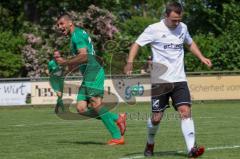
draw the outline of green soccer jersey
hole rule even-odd
[[[64,78],[63,74],[63,70],[61,66],[59,65],[58,64],[55,60],[51,60],[48,64],[48,68],[50,75],[50,79],[49,77],[50,84],[54,91],[56,92],[61,91],[59,92],[63,92]]]
[[[51,62],[50,60],[48,64],[48,68],[50,75],[50,77],[62,77],[63,76],[63,72],[62,68],[55,60],[51,60]]]
[[[78,50],[82,48],[86,48],[87,50],[88,56],[88,60],[86,64],[81,64],[80,66],[80,70],[84,77],[84,80],[87,81],[91,82],[96,80],[96,77],[98,73],[102,68],[100,64],[97,61],[95,57],[95,53],[91,39],[87,33],[84,30],[77,27],[75,27],[74,31],[71,35],[71,51],[74,56],[75,56],[78,54]]]

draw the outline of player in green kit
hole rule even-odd
[[[62,97],[63,93],[64,79],[62,66],[59,65],[56,60],[61,57],[59,51],[55,50],[53,56],[54,57],[48,64],[48,68],[50,76],[49,78],[50,84],[52,88],[56,93],[58,98],[57,97],[57,102],[55,108],[55,113],[57,114],[59,112],[59,108],[60,106],[62,110],[64,113],[64,107]]]
[[[78,112],[85,115],[91,112],[88,108],[89,105],[100,117],[105,126],[110,133],[112,137],[112,139],[108,141],[108,145],[119,145],[124,144],[124,138],[123,136],[126,129],[126,113],[120,114],[119,115],[108,111],[104,106],[102,101],[104,92],[104,84],[105,74],[103,68],[96,59],[95,54],[92,43],[91,44],[91,39],[87,33],[82,29],[74,25],[71,19],[68,15],[64,15],[58,18],[57,25],[59,29],[65,36],[70,35],[71,39],[70,45],[71,47],[71,51],[74,57],[70,60],[66,60],[60,57],[57,61],[60,65],[66,65],[70,68],[74,67],[79,66],[81,72],[83,76],[83,80],[78,92],[77,98],[77,102],[76,107]]]

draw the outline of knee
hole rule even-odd
[[[57,92],[57,96],[59,97],[62,97],[62,92]]]
[[[158,125],[160,122],[160,120],[152,120],[152,124],[154,125]]]
[[[158,125],[160,122],[162,118],[162,113],[154,113],[152,116],[151,120],[153,125]]]
[[[102,104],[101,100],[100,100],[93,98],[92,99],[90,103],[91,107],[95,109],[95,110],[99,110],[101,108]]]
[[[178,108],[178,111],[181,119],[184,119],[191,118],[191,108],[188,106],[182,106]]]
[[[84,106],[77,105],[77,110],[79,113],[83,113],[86,112],[86,107]]]
[[[95,110],[99,110],[101,106],[101,103],[92,103],[90,104],[93,109]]]

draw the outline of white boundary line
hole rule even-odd
[[[145,156],[131,156],[133,157],[128,157],[118,158],[121,159],[136,159],[145,158]]]
[[[228,146],[218,147],[207,148],[208,151],[215,150],[229,149],[231,149],[240,148],[240,145],[236,145],[232,146]]]
[[[13,125],[7,125],[9,126],[18,127],[22,127],[37,126],[52,125],[61,124],[71,124],[74,122],[66,122],[62,121],[64,122],[49,122],[35,123],[25,123]]]
[[[220,150],[229,149],[233,149],[240,148],[240,145],[235,145],[231,146],[224,146],[216,147],[206,148],[206,151]],[[139,156],[133,156],[118,158],[121,159],[138,159],[145,158],[145,156],[141,155],[137,155]],[[177,151],[177,153],[182,153],[185,151]]]

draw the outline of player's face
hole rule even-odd
[[[54,58],[55,59],[56,59],[60,57],[61,57],[60,52],[58,51],[54,51],[54,56],[53,54]]]
[[[178,14],[178,13],[172,11],[170,14],[165,17],[165,19],[167,26],[171,29],[175,29],[180,23],[182,19],[182,14]]]
[[[63,18],[62,18],[58,20],[57,25],[58,29],[62,32],[62,34],[66,36],[66,35],[70,34],[70,25],[71,25],[70,21],[66,20]]]

